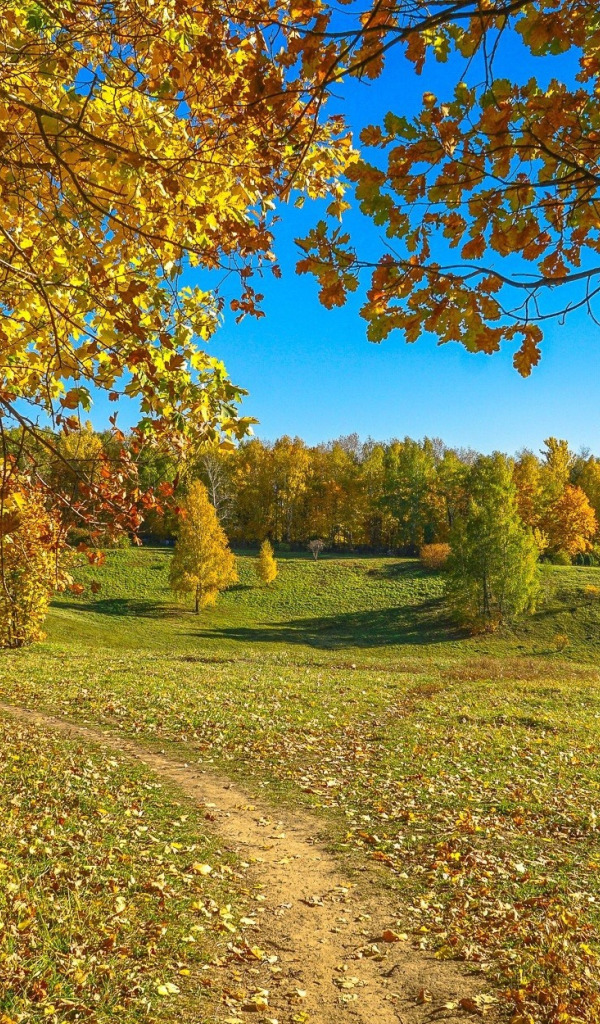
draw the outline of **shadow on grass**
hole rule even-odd
[[[87,612],[116,617],[135,616],[156,619],[161,619],[175,617],[181,615],[181,609],[177,607],[150,600],[138,600],[126,598],[108,598],[92,601],[75,601],[59,600],[54,603],[53,607]]]
[[[366,574],[370,577],[380,579],[395,579],[404,578],[421,579],[425,576],[429,575],[433,576],[432,573],[426,573],[419,562],[413,561],[391,561],[383,565],[371,568]]]
[[[258,643],[273,643],[305,645],[323,649],[381,647],[390,645],[423,645],[440,644],[463,638],[466,634],[455,626],[446,615],[440,599],[432,599],[417,606],[364,611],[312,618],[302,618],[283,623],[264,623],[246,627],[225,626],[194,630],[190,635],[203,639],[236,641],[247,644]]]

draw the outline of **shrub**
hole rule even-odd
[[[41,627],[46,616],[52,592],[59,585],[57,525],[45,508],[41,498],[33,489],[13,490],[3,501],[3,513],[0,525],[0,647],[20,647],[43,638]]]
[[[553,638],[553,644],[555,648],[558,652],[562,652],[569,646],[570,642],[568,635],[563,633],[556,633]]]
[[[268,539],[265,539],[262,543],[256,565],[256,572],[259,579],[264,585],[268,585],[276,579],[278,571],[277,563],[274,557],[273,549]]]
[[[434,544],[428,544],[424,545],[420,548],[419,555],[422,565],[427,569],[434,570],[441,570],[445,568],[451,550],[449,544],[443,543],[436,543]]]

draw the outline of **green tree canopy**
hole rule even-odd
[[[479,456],[470,471],[468,484],[469,502],[466,515],[457,520],[450,534],[451,552],[448,564],[447,592],[450,605],[460,620],[472,627],[489,627],[514,618],[523,612],[533,609],[538,589],[538,548],[531,530],[524,526],[519,516],[511,462],[504,456],[497,453],[490,457]]]

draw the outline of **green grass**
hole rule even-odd
[[[207,836],[200,813],[184,800],[183,805],[163,789],[152,774],[115,757],[8,719],[0,724],[0,1004],[0,1020],[20,1022],[77,1020],[162,1021],[168,1015],[193,1024],[212,1017],[214,998],[218,1000],[218,971],[210,968],[215,956],[222,956],[236,926],[235,905],[225,918],[222,909],[236,900],[235,865]],[[211,874],[200,874],[200,864],[210,865]],[[215,997],[206,986],[215,985]]]
[[[426,657],[438,650],[458,656],[489,654],[544,655],[553,654],[555,634],[566,634],[570,640],[565,656],[574,660],[600,662],[600,600],[586,597],[585,586],[600,586],[600,570],[546,566],[542,572],[542,604],[534,617],[500,635],[472,637],[460,632],[450,621],[444,608],[442,577],[422,569],[416,560],[383,558],[335,558],[285,557],[279,559],[279,577],[269,588],[258,584],[254,570],[255,555],[238,557],[240,582],[221,597],[218,604],[197,617],[184,602],[176,602],[168,587],[169,550],[146,548],[108,552],[105,567],[80,569],[79,577],[84,583],[100,582],[101,593],[58,597],[48,621],[48,638],[60,642],[76,641],[123,650],[152,649],[172,653],[176,651],[212,655],[252,656],[332,661],[332,654],[363,662],[393,661],[410,650],[423,651]]]
[[[508,996],[518,1021],[600,1020],[599,960],[600,910],[600,674],[600,602],[584,590],[600,583],[599,570],[549,567],[544,573],[545,598],[537,615],[515,628],[491,636],[467,637],[456,631],[444,613],[441,578],[422,571],[415,562],[386,559],[280,559],[280,577],[270,589],[254,586],[251,558],[241,558],[241,583],[199,618],[173,602],[166,588],[168,552],[143,550],[110,553],[100,595],[60,599],[51,613],[48,642],[33,649],[3,656],[0,666],[0,692],[5,699],[35,705],[185,751],[186,759],[220,767],[272,800],[306,805],[319,815],[330,842],[354,868],[367,862],[382,869],[382,897],[399,909],[416,945],[482,965]],[[558,633],[568,634],[570,646],[559,656],[552,639]]]

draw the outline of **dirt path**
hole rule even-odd
[[[256,801],[226,779],[202,771],[163,754],[150,751],[125,738],[26,709],[0,704],[1,711],[21,720],[138,759],[201,806],[225,845],[251,866],[252,879],[261,895],[256,914],[256,930],[250,933],[250,941],[278,958],[274,964],[240,965],[240,975],[231,986],[249,992],[268,990],[268,1009],[251,999],[225,1007],[218,1020],[252,1020],[282,1024],[305,1021],[311,1024],[412,1024],[428,1021],[454,1021],[485,1009],[493,1019],[498,1012],[480,997],[486,991],[482,981],[454,962],[440,961],[412,949],[408,941],[382,942],[384,929],[398,930],[392,910],[356,888],[342,872],[334,858],[313,838],[319,824],[307,814],[278,810]],[[466,999],[466,1009],[459,1004]]]

